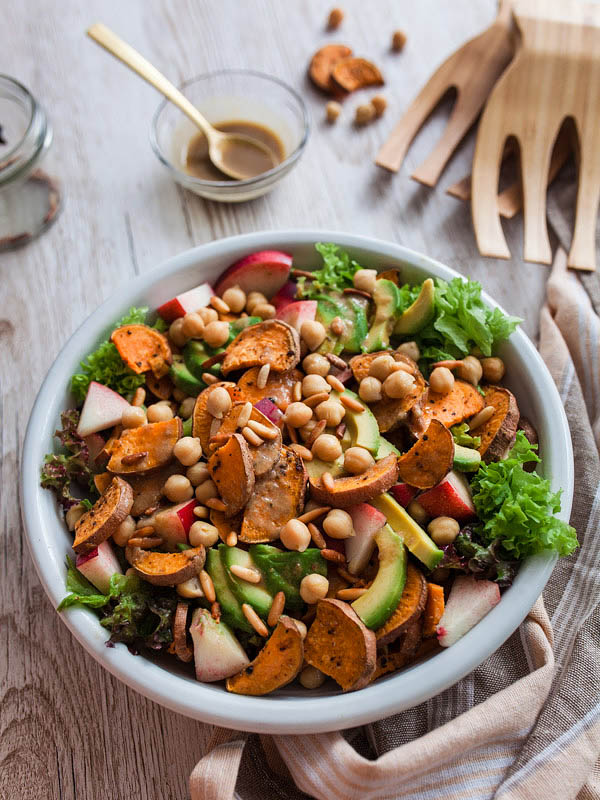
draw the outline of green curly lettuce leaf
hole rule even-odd
[[[42,487],[54,491],[61,506],[66,511],[73,506],[84,501],[72,494],[72,484],[74,483],[96,496],[97,492],[93,480],[93,473],[90,463],[89,449],[85,441],[77,432],[77,427],[80,415],[76,409],[69,409],[61,413],[62,429],[55,431],[55,435],[66,452],[46,455],[40,474],[40,480]]]
[[[303,277],[298,279],[298,296],[304,299],[313,299],[324,291],[331,290],[339,291],[353,286],[353,277],[355,272],[362,268],[357,262],[350,258],[349,254],[332,243],[318,243],[314,246],[323,258],[323,267],[313,272],[313,278],[309,280]]]

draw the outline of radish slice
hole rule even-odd
[[[103,594],[108,594],[110,587],[110,578],[115,574],[122,574],[121,567],[112,549],[110,542],[106,540],[88,554],[82,555],[78,555],[76,559],[76,568]]]
[[[477,580],[472,576],[460,576],[455,579],[443,614],[437,627],[437,635],[440,646],[449,647],[457,641],[477,624],[492,608],[500,602],[500,591],[497,583],[486,580]]]
[[[277,312],[277,318],[285,322],[293,327],[299,332],[304,321],[314,321],[317,309],[317,301],[311,300],[304,300],[298,301],[285,305],[282,309]]]
[[[271,302],[275,307],[277,312],[284,308],[285,306],[294,302],[296,297],[297,287],[296,283],[292,281],[287,281],[283,286],[271,300]]]
[[[238,284],[247,294],[251,291],[261,292],[268,298],[272,298],[282,287],[287,281],[292,263],[292,258],[290,254],[279,251],[261,251],[244,257],[228,268],[222,275],[215,287],[215,293],[221,296],[225,290]]]
[[[213,294],[213,291],[209,284],[204,283],[179,295],[159,307],[157,312],[161,318],[170,323],[190,312],[195,311],[208,305]]]
[[[283,415],[280,409],[268,398],[263,398],[255,404],[255,408],[267,417],[272,422],[277,425]]]
[[[102,430],[112,427],[120,422],[124,410],[131,406],[122,396],[100,383],[92,381],[89,386],[80,417],[77,432],[80,436],[85,437]]]

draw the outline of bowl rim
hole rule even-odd
[[[242,180],[231,180],[215,181],[198,178],[176,167],[167,157],[158,142],[157,128],[159,119],[163,111],[170,102],[167,98],[161,101],[152,117],[149,134],[151,147],[159,160],[169,171],[183,178],[188,185],[208,189],[227,189],[250,188],[270,179],[276,179],[279,173],[287,172],[301,156],[309,139],[311,126],[310,116],[307,105],[301,95],[290,85],[279,78],[257,70],[238,68],[222,69],[200,74],[182,83],[178,88],[184,93],[186,88],[200,81],[226,75],[250,76],[266,80],[277,84],[289,93],[299,105],[302,113],[303,128],[302,137],[296,148],[282,161],[273,168],[254,177]]]
[[[74,607],[60,613],[63,621],[88,652],[106,669],[136,691],[168,708],[191,718],[239,730],[285,734],[314,733],[342,729],[371,722],[413,707],[445,690],[477,667],[515,631],[541,593],[557,560],[555,555],[544,552],[525,561],[512,587],[505,592],[501,602],[474,628],[450,648],[425,661],[382,679],[353,695],[350,704],[343,693],[302,697],[250,697],[228,693],[221,688],[172,673],[150,660],[131,655],[122,644],[110,649],[105,645],[107,634],[90,610]],[[463,276],[437,261],[395,243],[366,236],[314,229],[277,231],[265,231],[229,237],[186,250],[115,290],[71,335],[50,368],[36,398],[27,428],[22,459],[20,490],[22,514],[28,545],[41,582],[55,608],[64,594],[64,552],[56,553],[45,533],[59,521],[48,517],[46,491],[39,486],[39,469],[44,450],[56,424],[56,412],[70,374],[81,355],[80,334],[93,335],[97,341],[107,331],[107,320],[114,318],[116,306],[132,305],[150,293],[155,284],[193,266],[201,278],[202,261],[222,257],[225,267],[241,251],[302,248],[318,241],[333,241],[346,248],[370,253],[385,263],[386,256],[446,280]],[[563,489],[561,518],[568,521],[572,503],[574,471],[570,432],[560,396],[545,363],[525,333],[519,329],[510,337],[526,370],[534,377],[537,396],[544,399],[544,419],[552,429],[548,450],[553,487]],[[499,306],[484,291],[483,298],[491,307]]]

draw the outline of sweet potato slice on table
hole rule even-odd
[[[368,501],[386,491],[397,482],[398,474],[398,458],[394,455],[390,455],[377,462],[365,472],[360,475],[344,477],[334,479],[334,487],[331,491],[323,485],[321,477],[310,481],[311,498],[318,503],[339,508],[344,508]]]
[[[115,345],[124,363],[134,372],[138,374],[151,371],[156,378],[160,378],[168,372],[169,366],[172,362],[172,353],[166,338],[163,334],[154,329],[142,324],[133,324],[119,327],[111,334],[111,340]]]
[[[262,444],[257,446],[247,443],[253,464],[254,474],[258,477],[268,472],[279,460],[282,443],[281,430],[257,409],[253,407],[250,419],[268,427],[277,436],[272,439],[265,439]],[[238,418],[246,403],[235,403],[223,419],[219,430],[219,434],[234,434],[238,429]]]
[[[377,66],[371,62],[363,58],[353,57],[349,57],[339,61],[334,65],[331,75],[334,84],[338,86],[346,92],[350,92],[371,86],[380,86],[384,84],[383,76]]]
[[[226,686],[228,691],[239,694],[257,696],[265,695],[288,684],[298,675],[303,663],[303,643],[299,628],[292,619],[286,616],[282,616],[273,632],[263,648],[254,660],[237,674],[227,679]]]
[[[254,405],[264,398],[269,398],[277,405],[282,404],[286,405],[292,402],[292,392],[295,383],[302,380],[303,374],[298,370],[294,369],[281,373],[270,372],[265,387],[259,388],[256,383],[260,367],[253,367],[245,372],[230,390],[231,397],[233,402],[250,402]]]
[[[219,387],[223,387],[230,390],[236,385],[229,382],[219,382],[209,386],[198,395],[196,400],[192,417],[192,428],[193,436],[199,438],[204,454],[209,452],[209,442],[211,435],[211,427],[214,419],[207,409],[208,399],[212,391]]]
[[[243,436],[238,433],[234,433],[223,446],[218,449],[210,458],[207,465],[213,481],[221,498],[227,507],[223,514],[228,517],[233,516],[243,508],[251,497],[255,483],[252,459],[247,443]]]
[[[113,477],[110,485],[90,510],[84,513],[75,525],[75,539],[72,548],[78,553],[89,553],[114,533],[130,512],[133,502],[133,492],[129,483],[118,477]]]
[[[439,420],[433,419],[425,432],[409,451],[398,459],[398,469],[400,480],[422,490],[431,488],[439,483],[452,468],[454,457],[454,442],[451,432]]]
[[[172,553],[157,552],[134,547],[127,547],[125,553],[128,562],[132,565],[139,577],[154,585],[163,586],[170,586],[177,585],[197,575],[204,565],[205,557],[205,548],[201,546],[196,548],[190,548],[182,552]]]
[[[176,443],[182,435],[182,422],[178,416],[170,420],[147,424],[137,428],[125,429],[115,443],[107,467],[109,472],[121,474],[140,473],[145,473],[167,464],[173,456],[173,449]]]
[[[427,583],[427,597],[423,619],[423,636],[428,637],[436,635],[437,626],[444,612],[445,604],[443,587],[433,583]]]
[[[481,443],[478,449],[480,454],[485,462],[497,461],[505,456],[506,452],[513,444],[519,424],[520,413],[515,397],[508,389],[490,385],[485,388],[484,406],[494,406],[494,412],[492,417],[475,431],[475,435],[481,436]]]
[[[373,678],[375,680],[383,675],[397,670],[408,665],[414,659],[422,640],[422,623],[420,618],[408,625],[400,641],[400,645],[399,650],[395,648],[378,656],[376,668]]]
[[[278,373],[285,372],[296,366],[300,359],[300,342],[298,333],[293,327],[279,320],[267,320],[261,323],[249,327],[240,332],[227,348],[225,357],[221,366],[221,371],[225,375],[233,371],[269,364],[272,371]]]
[[[301,457],[287,447],[283,447],[278,462],[270,472],[256,480],[254,491],[246,507],[239,537],[240,541],[251,543],[269,542],[278,538],[283,525],[298,514],[303,507],[306,484],[306,474]]]
[[[309,74],[311,79],[316,86],[326,92],[335,93],[340,93],[339,89],[333,82],[331,78],[331,73],[335,64],[345,58],[351,56],[353,51],[345,45],[337,44],[329,44],[319,49],[312,57],[309,68]]]
[[[189,605],[180,601],[177,605],[173,620],[173,650],[178,659],[185,663],[189,663],[193,658],[193,651],[187,641],[187,620]]]
[[[423,413],[422,425],[426,428],[430,420],[437,419],[447,427],[459,424],[480,411],[485,405],[482,397],[473,385],[461,380],[455,380],[454,387],[448,394],[444,395],[434,392],[429,388],[423,397],[421,405]]]
[[[396,640],[406,629],[409,625],[421,616],[425,608],[428,595],[427,584],[423,575],[419,569],[409,562],[407,569],[406,583],[398,605],[392,615],[381,628],[376,631],[377,647],[387,645]]]
[[[306,662],[333,678],[345,691],[360,689],[367,685],[373,677],[376,663],[376,643],[375,634],[365,626],[350,605],[335,599],[325,599],[318,602],[315,620],[310,627],[304,643],[304,654]]]

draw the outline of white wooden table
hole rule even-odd
[[[0,593],[0,800],[135,798],[141,800],[186,798],[188,773],[202,754],[211,729],[161,708],[123,686],[104,671],[75,642],[44,595],[23,541],[18,502],[19,455],[29,411],[44,375],[67,337],[118,284],[193,245],[241,232],[282,227],[319,227],[357,232],[399,242],[433,256],[480,281],[506,308],[525,319],[525,329],[534,336],[548,268],[521,263],[521,222],[507,224],[513,262],[482,261],[476,249],[467,208],[444,194],[443,188],[469,171],[473,141],[467,141],[434,192],[410,181],[408,175],[424,157],[443,128],[447,107],[437,114],[413,146],[400,174],[392,177],[372,166],[374,154],[407,104],[437,64],[467,38],[484,28],[494,18],[494,0],[426,0],[402,4],[392,0],[344,0],[344,26],[332,36],[323,29],[329,6],[317,0],[95,0],[50,4],[41,0],[20,0],[4,5],[0,36],[1,70],[23,81],[45,105],[55,128],[55,143],[45,167],[62,182],[65,209],[51,231],[24,249],[0,256],[0,374],[2,403]],[[159,96],[85,37],[84,29],[97,19],[106,22],[177,82],[212,69],[246,66],[275,74],[302,91],[313,116],[311,140],[298,167],[271,195],[239,207],[207,203],[178,189],[161,170],[149,146],[147,130]],[[359,96],[345,103],[343,118],[332,129],[324,121],[324,99],[307,83],[306,66],[313,51],[328,40],[345,42],[380,65],[387,79],[388,112],[380,121],[359,131],[350,124]],[[404,28],[409,40],[401,56],[388,51],[393,29]]]

